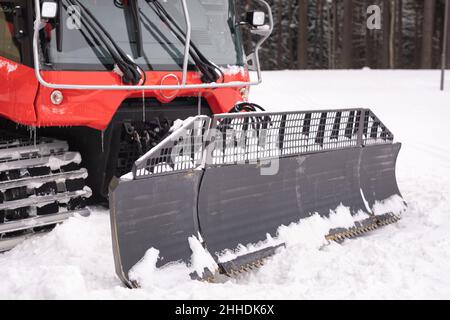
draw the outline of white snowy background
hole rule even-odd
[[[264,72],[264,84],[251,90],[252,100],[273,111],[330,108],[367,107],[373,110],[403,144],[397,167],[397,176],[400,189],[409,206],[400,222],[360,238],[324,246],[322,230],[323,222],[318,219],[281,229],[281,238],[287,242],[287,249],[282,249],[260,270],[223,284],[210,284],[190,280],[188,267],[179,263],[160,270],[147,269],[140,275],[144,277],[143,289],[133,290],[126,289],[115,275],[111,243],[108,211],[95,209],[89,218],[74,217],[48,234],[25,242],[9,252],[0,255],[0,299],[30,298],[35,299],[264,299],[353,299],[387,299],[398,298],[413,299],[450,298],[450,73],[446,92],[439,92],[439,71],[383,71],[361,70],[356,71],[300,71]]]

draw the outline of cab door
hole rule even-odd
[[[0,0],[0,116],[1,116],[22,124],[33,125],[36,121],[34,102],[38,87],[38,83],[34,74],[31,61],[32,53],[31,46],[33,18],[32,9],[32,1],[16,0]]]

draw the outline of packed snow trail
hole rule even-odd
[[[275,256],[260,270],[223,284],[210,284],[189,280],[190,269],[180,263],[145,274],[143,289],[129,290],[123,287],[114,272],[108,212],[96,208],[90,218],[76,217],[59,226],[52,232],[39,238],[27,241],[11,251],[0,256],[0,298],[8,299],[27,298],[50,299],[58,298],[81,299],[277,299],[355,298],[366,299],[404,298],[409,299],[450,298],[450,257],[450,146],[447,121],[450,117],[450,80],[446,92],[439,92],[439,71],[380,71],[362,70],[357,71],[302,71],[264,72],[264,83],[251,91],[252,100],[271,111],[353,107],[367,107],[372,109],[403,144],[397,166],[397,176],[400,189],[409,206],[401,221],[395,225],[388,226],[364,237],[326,246],[313,232],[322,223],[318,221],[281,228],[283,238],[288,240],[288,246]]]

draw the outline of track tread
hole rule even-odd
[[[84,181],[87,177],[87,171],[79,166],[81,159],[79,153],[70,151],[67,142],[49,138],[40,138],[34,139],[14,133],[7,133],[0,130],[0,251],[9,250],[16,244],[31,236],[51,229],[54,225],[63,221],[77,212],[89,212],[85,207],[85,199],[92,195],[92,191],[85,185]]]

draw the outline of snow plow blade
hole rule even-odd
[[[265,240],[268,234],[275,237],[280,226],[298,222],[316,213],[327,219],[338,206],[347,207],[354,218],[354,225],[337,226],[324,236],[331,241],[341,241],[399,220],[398,212],[391,212],[385,203],[400,203],[397,208],[405,205],[398,189],[395,174],[396,161],[401,145],[393,142],[394,136],[369,109],[346,109],[275,113],[245,113],[217,115],[212,118],[201,116],[185,121],[184,125],[135,163],[132,174],[113,181],[110,187],[110,200],[113,247],[117,273],[124,283],[131,287],[136,285],[127,275],[151,247],[160,251],[157,267],[176,261],[190,262],[193,254],[187,239],[195,235],[218,264],[217,272],[230,276],[251,266],[258,266],[262,251],[264,258],[273,253],[279,244],[236,258],[236,262],[223,260],[225,250],[258,243]],[[251,262],[251,256],[255,256],[256,262]]]

